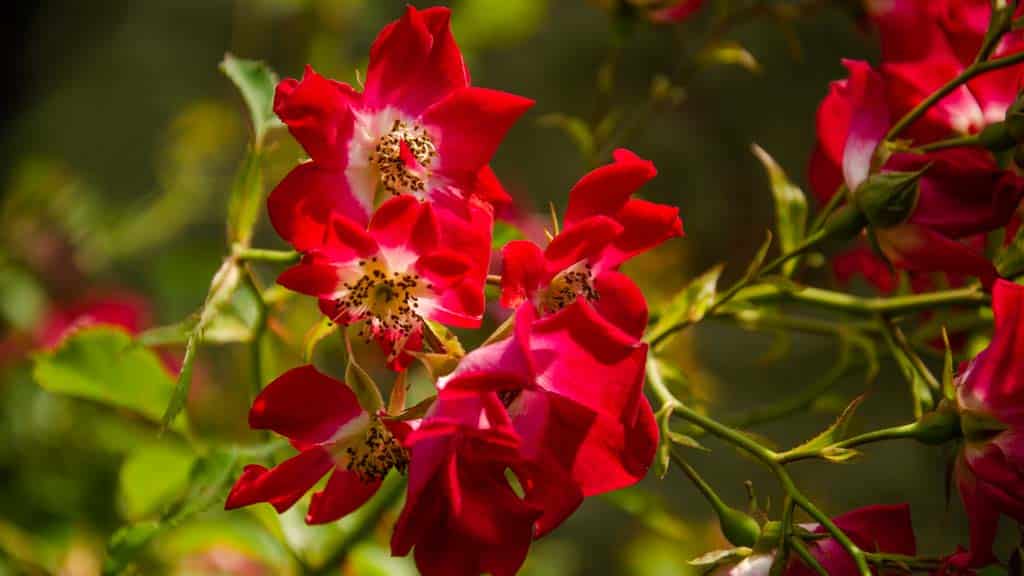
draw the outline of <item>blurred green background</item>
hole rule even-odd
[[[99,574],[108,540],[120,526],[159,518],[186,487],[193,457],[173,432],[159,437],[152,422],[120,409],[46,392],[33,382],[28,337],[50,310],[90,294],[126,289],[146,296],[156,325],[177,322],[198,308],[226,251],[223,223],[231,181],[247,147],[247,115],[235,88],[216,68],[226,52],[266,62],[283,77],[299,75],[307,62],[325,75],[353,83],[377,30],[401,14],[405,2],[387,0],[179,0],[71,2],[38,0],[17,9],[0,164],[4,195],[0,215],[0,309],[7,334],[0,387],[0,573]],[[537,105],[512,131],[493,162],[496,172],[524,208],[541,213],[549,201],[563,206],[570,185],[591,167],[565,125],[567,114],[591,122],[611,111],[630,127],[614,141],[654,161],[660,172],[644,196],[679,206],[688,235],[633,263],[629,270],[657,305],[688,280],[718,262],[729,262],[724,282],[738,278],[773,222],[772,199],[764,172],[749,147],[760,143],[801,185],[814,139],[814,113],[831,80],[843,76],[840,57],[874,58],[878,44],[843,9],[828,4],[785,23],[766,17],[738,24],[722,37],[752,54],[756,67],[712,59],[692,70],[693,56],[721,12],[742,3],[709,0],[703,12],[680,26],[653,26],[638,14],[588,0],[463,0],[452,3],[455,32],[477,84],[535,98]],[[533,547],[524,575],[629,574],[652,576],[688,574],[687,560],[724,544],[705,502],[676,470],[613,497],[590,499],[567,523]],[[713,319],[680,337],[668,355],[689,377],[680,393],[715,414],[734,414],[793,392],[827,370],[836,357],[836,344],[825,337],[750,332]],[[139,574],[294,574],[293,553],[315,559],[344,537],[349,524],[313,529],[301,527],[303,505],[278,521],[268,506],[224,514],[220,503],[163,532],[138,554]],[[796,481],[832,515],[871,503],[910,502],[923,552],[944,554],[966,538],[959,502],[947,503],[947,451],[895,443],[869,447],[865,457],[844,465],[796,464]],[[259,441],[245,425],[255,361],[268,378],[298,363],[303,332],[317,319],[313,304],[304,298],[273,309],[270,334],[256,345],[203,346],[188,407],[194,435],[205,446]],[[746,480],[777,517],[779,494],[770,475],[727,447],[707,439],[711,453],[693,452],[691,460],[735,507],[746,506]],[[864,388],[863,370],[856,370],[810,410],[751,430],[780,446],[811,437]],[[901,422],[910,417],[910,395],[891,362],[886,360],[853,426],[858,429]],[[388,559],[386,526],[353,551],[344,574],[408,574],[412,561]],[[302,154],[284,130],[272,134],[264,167],[269,190]],[[676,71],[687,81],[675,100],[647,111],[653,80]],[[263,217],[253,245],[284,249]],[[318,352],[318,363],[331,366],[341,348],[335,343]],[[258,282],[270,286],[278,267],[258,266]],[[829,275],[820,269],[806,279],[828,285]]]

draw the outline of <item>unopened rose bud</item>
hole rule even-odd
[[[720,526],[723,534],[729,542],[736,546],[743,546],[750,547],[754,546],[761,534],[761,526],[747,514],[733,508],[725,508],[718,511]]]
[[[913,437],[920,442],[931,445],[941,445],[962,435],[960,416],[953,407],[944,402],[936,411],[923,415],[916,425],[916,431]]]
[[[854,191],[854,201],[872,226],[880,228],[888,228],[902,223],[907,220],[915,208],[919,195],[919,182],[928,165],[920,170],[912,172],[902,172],[896,171],[873,174]]]

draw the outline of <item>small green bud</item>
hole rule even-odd
[[[857,236],[867,223],[866,219],[861,211],[851,206],[844,206],[836,211],[826,222],[823,227],[827,238],[839,240],[845,240]]]
[[[960,416],[956,413],[955,409],[944,401],[937,410],[924,415],[916,424],[916,431],[913,437],[920,442],[930,445],[940,445],[961,436]]]
[[[886,228],[898,225],[907,220],[915,208],[919,195],[919,183],[920,179],[929,166],[925,166],[921,170],[913,172],[888,172],[873,174],[854,191],[854,201],[872,226],[880,228]]]
[[[1000,152],[1012,148],[1016,145],[1017,139],[1011,135],[1009,128],[1009,122],[1010,114],[1008,111],[1007,116],[1007,122],[1001,122],[988,125],[977,135],[978,143],[987,149],[993,152]],[[1024,114],[1019,119],[1019,121],[1024,121]],[[1024,135],[1023,131],[1020,135]]]
[[[1024,142],[1024,93],[1020,93],[1015,101],[1007,110],[1003,124],[1008,135],[1016,142]]]
[[[723,534],[730,543],[736,546],[753,547],[762,533],[759,524],[747,514],[733,508],[727,507],[718,511],[720,526]]]

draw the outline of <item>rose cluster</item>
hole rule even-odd
[[[1024,51],[1024,33],[1011,23],[1024,14],[1024,5],[976,0],[896,0],[888,2],[868,2],[868,17],[881,37],[882,55],[880,64],[845,60],[848,78],[834,82],[817,112],[817,146],[811,158],[809,178],[814,193],[822,204],[848,205],[862,214],[867,227],[857,246],[832,260],[840,281],[859,273],[884,293],[896,289],[899,274],[906,273],[912,289],[920,292],[936,285],[959,285],[977,278],[991,292],[996,325],[990,346],[959,371],[953,401],[938,410],[955,415],[956,434],[963,437],[953,473],[970,520],[971,549],[949,557],[942,570],[959,571],[996,562],[992,549],[1000,513],[1024,523],[1024,423],[1024,287],[999,278],[999,270],[984,252],[993,231],[1010,243],[1018,231],[1024,183],[1019,171],[1023,69],[1017,57]],[[979,67],[986,59],[1001,66]]]
[[[329,473],[324,489],[312,494],[306,521],[313,524],[337,520],[366,503],[392,470],[408,476],[407,497],[390,544],[395,555],[413,554],[422,574],[513,574],[520,568],[531,542],[561,524],[587,497],[634,484],[647,473],[659,434],[643,388],[648,346],[640,339],[647,322],[647,304],[638,287],[618,270],[623,262],[683,232],[677,209],[632,197],[657,172],[651,163],[626,150],[618,150],[613,163],[588,173],[572,188],[563,221],[544,247],[525,241],[510,241],[501,251],[500,303],[514,312],[508,328],[443,372],[426,411],[384,406],[307,364],[276,377],[256,398],[248,416],[251,428],[271,430],[287,438],[299,453],[273,468],[248,465],[227,499],[227,509],[266,501],[283,513]],[[444,8],[410,9],[382,30],[372,46],[363,90],[322,77],[308,67],[301,80],[287,79],[278,85],[273,109],[311,158],[293,169],[268,197],[269,216],[276,231],[301,254],[301,261],[279,276],[281,286],[315,297],[326,318],[381,345],[391,369],[400,373],[417,357],[446,353],[431,324],[478,329],[484,315],[495,209],[511,201],[488,164],[507,131],[533,103],[523,97],[472,86]]]

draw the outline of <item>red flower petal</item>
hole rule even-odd
[[[683,236],[683,227],[678,208],[639,199],[631,199],[618,214],[616,219],[623,229],[608,249],[604,250],[596,263],[602,269],[616,268],[622,263],[639,254],[654,248],[669,239]]]
[[[639,188],[656,175],[657,171],[652,162],[645,160],[625,149],[619,149],[614,152],[614,162],[591,171],[578,181],[570,191],[568,204],[564,220],[566,226],[590,216],[601,215],[613,217],[622,209],[630,198]]]
[[[307,524],[321,524],[335,521],[345,516],[360,507],[375,494],[381,485],[381,481],[365,482],[352,472],[345,470],[335,469],[324,489],[312,495],[306,519]]]
[[[607,320],[638,339],[642,337],[648,321],[648,310],[646,301],[641,290],[628,276],[616,271],[609,270],[597,275],[593,281],[599,297],[593,304],[594,308]]]
[[[351,193],[344,172],[324,169],[313,163],[305,163],[295,167],[277,186],[268,197],[268,213],[272,224],[279,235],[297,250],[306,251],[320,247],[325,239],[329,223],[334,218],[341,216],[365,223],[368,219],[367,212]]]
[[[364,413],[355,396],[348,386],[319,372],[311,364],[291,369],[275,379],[257,396],[249,413],[249,426],[254,429],[270,429],[300,445],[318,444],[329,440],[343,426]]]
[[[317,297],[329,297],[336,292],[341,282],[337,267],[328,264],[311,262],[304,262],[287,269],[278,276],[277,283],[286,288],[300,293]]]
[[[330,455],[322,449],[316,448],[300,453],[269,470],[260,465],[247,465],[228,496],[224,508],[229,510],[261,502],[268,502],[280,513],[285,512],[313,486],[333,465]]]
[[[997,275],[993,264],[979,252],[964,244],[924,227],[908,223],[885,229],[876,229],[875,233],[881,249],[894,265],[908,270],[923,272],[939,271],[973,277],[978,277],[986,286],[991,285]]]
[[[515,308],[525,301],[530,299],[545,281],[545,259],[544,254],[536,244],[528,241],[520,240],[508,242],[502,250],[501,305],[507,308]]]
[[[475,87],[465,87],[454,91],[425,111],[422,117],[423,123],[434,130],[438,140],[440,167],[444,173],[473,175],[488,164],[506,133],[520,116],[534,104],[531,100],[503,92]]]
[[[548,272],[552,275],[584,259],[596,259],[599,255],[622,231],[622,226],[612,219],[605,216],[593,216],[566,228],[552,240],[545,250],[544,254],[548,262]]]
[[[631,423],[635,417],[641,400],[647,347],[600,316],[592,307],[580,299],[559,312],[535,321],[530,336],[530,345],[537,372],[537,383],[541,388],[565,397],[602,415],[607,415],[615,419],[620,417]],[[593,386],[592,382],[601,382],[602,386]]]
[[[416,78],[428,59],[433,39],[421,13],[411,6],[407,6],[406,10],[401,18],[385,27],[379,34],[371,47],[364,92],[364,101],[371,107],[380,109],[397,102],[408,87],[410,80]]]
[[[467,190],[472,194],[489,203],[497,207],[501,207],[509,205],[514,201],[505,189],[490,166],[485,166],[476,175],[475,180],[467,186]]]
[[[347,142],[352,137],[353,123],[352,106],[359,104],[360,96],[349,86],[324,78],[307,66],[301,81],[287,79],[278,84],[275,95],[274,110],[311,157],[322,168],[341,170],[347,165]]]
[[[372,217],[369,226],[369,232],[382,247],[404,247],[410,244],[415,253],[421,254],[432,249],[436,246],[439,233],[437,223],[429,204],[422,203],[412,195],[404,194],[385,201],[376,211]]]
[[[469,259],[458,253],[446,250],[437,252],[421,257],[416,264],[416,271],[434,286],[435,291],[442,292],[461,282],[467,273],[472,269],[473,265]]]

